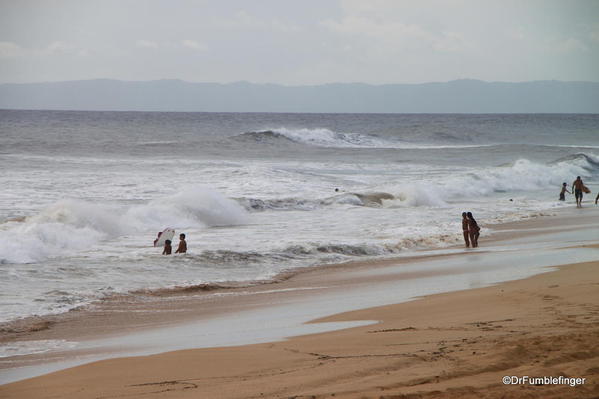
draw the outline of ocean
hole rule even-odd
[[[557,200],[562,182],[571,183],[579,174],[594,193],[584,198],[589,206],[599,188],[599,115],[549,114],[488,115],[416,114],[303,114],[18,111],[0,109],[0,323],[30,316],[62,313],[116,295],[143,296],[153,290],[174,290],[191,286],[221,286],[265,283],[288,270],[354,260],[397,256],[412,251],[461,245],[461,212],[472,211],[482,228],[481,248],[489,231],[483,226],[555,213],[558,208],[574,206],[570,195],[565,203]],[[186,234],[189,251],[184,255],[163,256],[151,243],[166,226]]]

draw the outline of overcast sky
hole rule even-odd
[[[198,82],[230,82],[237,81],[266,82],[296,85],[336,82],[411,83],[471,78],[492,81],[560,80],[571,81],[599,81],[599,1],[595,0],[447,0],[443,1],[357,0],[271,0],[221,1],[81,0],[0,0],[0,82],[31,82],[107,78],[127,80],[148,80],[172,78]]]

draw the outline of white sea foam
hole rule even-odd
[[[399,140],[391,140],[378,137],[373,135],[349,132],[338,132],[324,128],[296,128],[278,127],[252,132],[247,132],[237,137],[252,138],[257,141],[265,141],[280,138],[303,144],[321,147],[344,148],[374,148],[381,149],[385,148],[400,149],[436,149],[489,147],[494,144],[438,144],[412,143]]]
[[[170,196],[152,201],[145,205],[133,206],[125,211],[124,220],[142,231],[148,228],[158,229],[164,226],[183,227],[196,226],[200,224],[206,226],[224,226],[239,225],[247,223],[248,219],[246,212],[239,204],[216,191],[206,187],[194,187],[179,192]]]
[[[74,349],[78,344],[74,342],[63,340],[32,340],[30,341],[18,341],[0,345],[0,358],[5,358],[9,357],[45,353],[55,351]]]
[[[520,159],[508,165],[476,171],[465,177],[451,177],[445,180],[443,184],[449,198],[457,198],[471,196],[485,196],[495,192],[522,192],[559,187],[564,182],[570,184],[575,176],[591,177],[597,167],[586,160],[577,158],[569,161],[560,161],[549,165],[533,162],[526,159]]]
[[[239,203],[205,187],[194,187],[169,196],[156,199],[143,204],[129,206],[100,204],[77,200],[61,200],[45,208],[21,222],[6,223],[0,231],[0,263],[25,263],[38,262],[51,257],[67,256],[92,246],[100,241],[128,234],[137,234],[160,230],[167,226],[178,228],[194,228],[242,225],[248,222],[248,214]],[[474,170],[469,173],[407,184],[403,183],[383,182],[386,191],[342,193],[323,198],[251,199],[239,201],[249,209],[272,210],[312,210],[326,207],[346,205],[394,208],[431,207],[447,207],[448,202],[464,198],[479,198],[502,192],[516,193],[557,187],[577,175],[588,177],[596,170],[598,158],[593,153],[547,164],[542,164],[520,159],[509,165]]]
[[[338,148],[409,149],[419,150],[444,149],[471,149],[493,147],[505,145],[499,142],[495,143],[438,143],[409,141],[396,138],[392,139],[380,137],[376,135],[353,132],[340,132],[325,128],[292,128],[281,126],[282,127],[267,128],[262,130],[243,133],[235,137],[251,138],[258,142],[273,139],[285,139],[294,142],[312,146]],[[542,147],[555,148],[573,148],[594,150],[599,148],[597,145],[582,144],[578,145],[570,144],[538,144]]]
[[[25,263],[38,262],[51,257],[66,256],[91,247],[102,240],[111,239],[127,234],[145,233],[149,230],[159,231],[166,226],[179,227],[223,226],[244,224],[248,220],[246,212],[238,203],[209,188],[203,187],[195,187],[164,198],[158,199],[142,205],[127,206],[106,205],[77,200],[61,200],[43,209],[36,215],[27,218],[22,222],[13,222],[4,226],[0,233],[0,263]]]
[[[490,167],[465,169],[454,173],[447,172],[438,177],[421,178],[416,181],[407,183],[402,180],[385,178],[389,170],[383,170],[378,166],[371,171],[366,168],[356,169],[354,173],[367,173],[367,179],[373,181],[377,171],[383,180],[374,185],[379,191],[361,191],[340,193],[322,198],[293,197],[269,199],[249,198],[241,198],[240,202],[249,210],[312,210],[329,206],[344,205],[397,208],[426,207],[445,207],[449,201],[482,198],[498,193],[510,193],[514,194],[558,187],[564,182],[570,184],[573,177],[580,175],[584,178],[591,177],[599,170],[599,158],[593,154],[579,154],[565,159],[561,159],[549,164],[535,162],[525,159],[520,159],[506,165]],[[424,176],[428,173],[425,166],[417,166],[413,169],[421,169]],[[316,174],[320,167],[314,165],[312,173]],[[401,165],[402,169],[410,170],[410,165]],[[344,171],[338,166],[339,173]],[[326,169],[331,169],[327,164]],[[325,169],[323,165],[320,170]]]
[[[467,210],[473,211],[481,225],[545,214],[571,204],[556,201],[561,182],[569,183],[579,174],[595,192],[599,160],[594,154],[573,154],[567,147],[546,146],[545,134],[540,134],[524,149],[512,144],[521,140],[521,117],[507,117],[507,125],[494,119],[486,125],[486,117],[425,116],[230,115],[218,117],[186,115],[183,125],[169,124],[168,131],[140,120],[140,135],[125,134],[131,127],[121,130],[122,122],[114,122],[110,140],[98,147],[97,121],[73,136],[74,142],[52,141],[63,133],[44,122],[52,135],[45,137],[50,145],[36,146],[39,130],[28,131],[29,120],[19,132],[30,132],[27,141],[14,134],[15,152],[0,155],[2,191],[0,198],[0,283],[0,322],[32,314],[60,313],[114,294],[177,287],[266,280],[286,269],[367,257],[391,256],[410,249],[443,247],[459,242],[461,233],[460,213]],[[151,247],[157,232],[169,226],[187,234],[189,250],[186,256],[160,256],[161,249]],[[585,142],[597,146],[593,133],[583,124],[586,133],[576,136],[578,125],[555,139],[564,144]],[[284,127],[238,135],[267,125]],[[330,128],[301,128],[307,118],[310,126],[326,126]],[[241,125],[230,122],[237,117],[248,122]],[[160,115],[177,121],[180,115]],[[531,121],[532,129],[545,129]],[[198,187],[195,181],[214,189]],[[188,118],[195,119],[192,130]]]

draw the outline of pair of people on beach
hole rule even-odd
[[[580,176],[577,176],[576,180],[572,184],[572,192],[567,190],[567,185],[564,181],[560,195],[560,200],[565,202],[565,193],[567,192],[571,194],[574,193],[576,201],[577,208],[581,208],[582,206],[583,193],[590,193],[590,191],[584,184]],[[596,205],[599,199],[599,193],[594,201]]]
[[[186,253],[187,249],[187,246],[185,238],[185,234],[181,233],[179,236],[180,239],[178,247],[175,253]],[[165,255],[170,255],[172,252],[171,240],[166,240],[165,242],[164,249],[162,254]]]
[[[463,212],[462,215],[463,218],[462,221],[463,234],[466,246],[468,249],[471,245],[473,248],[478,247],[478,240],[480,233],[480,228],[478,225],[471,212]]]

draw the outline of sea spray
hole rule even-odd
[[[69,199],[59,201],[41,210],[38,214],[26,218],[21,222],[12,222],[0,231],[0,263],[26,263],[39,262],[51,257],[72,255],[79,251],[89,249],[102,240],[113,239],[126,234],[137,234],[161,230],[168,226],[176,228],[240,225],[248,221],[247,213],[238,203],[207,187],[193,187],[170,196],[152,201],[147,204],[128,206],[109,205]]]
[[[149,228],[156,230],[166,226],[177,227],[204,226],[208,227],[217,226],[229,226],[245,224],[248,220],[247,212],[239,204],[210,188],[201,186],[196,186],[181,191],[172,195],[151,201],[148,204],[130,207],[124,212],[124,219],[139,231],[143,231]]]

